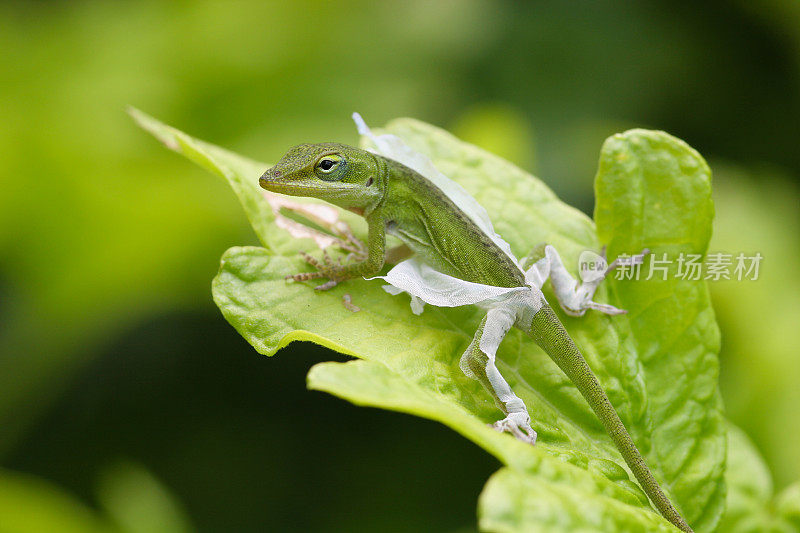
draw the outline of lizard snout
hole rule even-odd
[[[262,188],[268,188],[269,184],[279,181],[282,176],[282,173],[274,167],[273,167],[264,172],[264,173],[259,179],[259,183]]]

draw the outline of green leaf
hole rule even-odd
[[[566,472],[554,472],[547,476],[533,477],[506,466],[493,475],[488,482],[479,500],[480,525],[483,530],[501,533],[528,532],[621,531],[675,532],[671,525],[667,524],[656,515],[642,512],[611,497],[597,492],[580,477]]]
[[[121,533],[187,533],[194,530],[181,506],[172,493],[150,472],[140,465],[129,461],[119,461],[104,469],[98,483],[98,499]]]
[[[48,531],[56,531],[66,533],[109,533],[116,530],[112,525],[100,517],[96,513],[73,496],[52,484],[35,477],[6,470],[0,470],[0,533],[36,533]]]
[[[652,252],[642,270],[641,281],[609,283],[621,307],[627,309],[633,347],[642,366],[649,393],[648,409],[652,431],[650,452],[646,456],[651,467],[660,472],[662,481],[679,502],[687,520],[697,530],[713,530],[724,508],[724,465],[726,445],[718,383],[719,334],[705,280],[683,279],[678,271],[680,256],[704,255],[710,238],[713,210],[709,169],[702,157],[683,142],[662,132],[633,130],[610,138],[604,143],[595,185],[597,197],[595,217],[600,238],[607,245],[610,257],[648,247]],[[666,274],[656,269],[666,265]],[[656,263],[666,258],[669,264]]]
[[[797,481],[786,488],[778,494],[774,501],[774,512],[783,523],[781,526],[783,531],[800,531],[800,481]]]
[[[250,222],[265,247],[272,249],[270,225],[274,218],[269,207],[260,195],[257,180],[251,177],[260,175],[268,166],[194,138],[176,129],[169,127],[135,108],[129,108],[129,113],[138,124],[157,138],[168,148],[182,154],[200,166],[226,179],[233,189],[244,208]]]
[[[264,191],[258,186],[258,178],[270,165],[253,160],[192,137],[159,121],[135,108],[130,108],[129,113],[139,125],[160,140],[166,147],[183,155],[200,166],[226,179],[239,199],[256,234],[264,247],[276,253],[290,254],[310,245],[308,241],[299,241],[274,225],[275,216],[265,200]],[[341,218],[351,223],[355,223],[357,217],[351,213],[341,211]],[[297,202],[311,202],[298,197]]]
[[[727,533],[772,532],[800,532],[800,481],[784,489],[778,496],[774,496],[772,478],[761,455],[744,432],[735,426],[728,424],[729,438],[727,480],[728,485],[727,508],[719,530]]]
[[[402,411],[438,420],[477,443],[508,465],[487,487],[480,507],[482,526],[495,530],[591,527],[616,523],[643,530],[672,527],[651,509],[643,493],[630,478],[619,455],[600,424],[576,389],[542,351],[515,329],[499,349],[500,370],[529,407],[540,441],[532,448],[486,427],[500,416],[485,390],[462,374],[457,364],[481,317],[481,310],[467,308],[445,309],[428,308],[421,317],[411,314],[407,297],[387,295],[378,281],[354,280],[321,294],[308,285],[284,282],[284,276],[307,268],[294,252],[311,242],[294,242],[273,225],[255,184],[263,165],[254,164],[148,119],[148,128],[174,149],[217,169],[238,192],[260,238],[270,248],[238,247],[226,251],[213,284],[214,299],[227,319],[260,353],[271,355],[293,340],[310,340],[364,361],[320,364],[309,373],[309,385],[361,404]],[[715,352],[718,336],[703,282],[671,283],[612,280],[598,291],[597,299],[632,309],[631,315],[613,318],[592,313],[580,319],[563,320],[580,347],[656,475],[698,531],[712,531],[721,514],[723,498],[724,433],[720,423]],[[638,253],[644,244],[656,248],[663,244],[643,212],[654,207],[663,215],[657,220],[680,235],[685,249],[704,254],[710,227],[709,173],[702,158],[684,144],[663,133],[633,131],[610,140],[604,147],[598,179],[598,216],[601,239],[616,252]],[[490,213],[497,229],[519,257],[541,241],[555,245],[569,267],[576,267],[580,251],[601,247],[592,220],[558,200],[543,183],[511,164],[425,123],[400,118],[385,128],[432,158],[439,169],[466,188]],[[519,492],[535,485],[537,493],[552,493],[545,512]],[[614,197],[627,187],[641,192],[626,202],[614,203]],[[652,180],[687,193],[671,195],[647,186]],[[345,293],[363,310],[355,314],[341,305]],[[590,502],[598,514],[586,515],[575,506],[580,501]],[[494,512],[507,492],[508,511]],[[627,157],[630,161],[621,166],[613,164]]]

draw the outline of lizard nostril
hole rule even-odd
[[[260,181],[262,183],[271,182],[269,181],[274,181],[281,177],[282,173],[279,171],[271,169],[265,171],[263,175],[261,176]]]

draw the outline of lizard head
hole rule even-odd
[[[370,153],[360,149],[337,143],[321,143],[319,144],[301,144],[290,149],[275,166],[267,170],[259,179],[260,186],[268,191],[297,196],[315,197],[353,211],[362,213],[375,205],[382,196],[382,176],[378,159]]]

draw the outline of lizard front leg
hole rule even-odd
[[[346,264],[334,263],[325,253],[323,261],[318,260],[306,253],[300,253],[308,263],[318,270],[314,272],[302,273],[286,276],[286,279],[291,279],[295,281],[305,281],[318,278],[328,278],[326,282],[314,288],[318,290],[329,290],[341,282],[352,278],[373,276],[379,272],[385,263],[385,222],[381,219],[368,220],[368,234],[366,255],[365,259]]]
[[[530,417],[523,400],[516,395],[500,373],[496,365],[496,351],[500,342],[515,321],[514,314],[506,309],[495,308],[489,311],[482,321],[471,343],[460,360],[460,367],[467,376],[479,381],[492,396],[497,406],[506,414],[506,418],[496,422],[491,426],[496,430],[513,434],[516,438],[526,443],[535,444],[537,435],[530,425]]]

